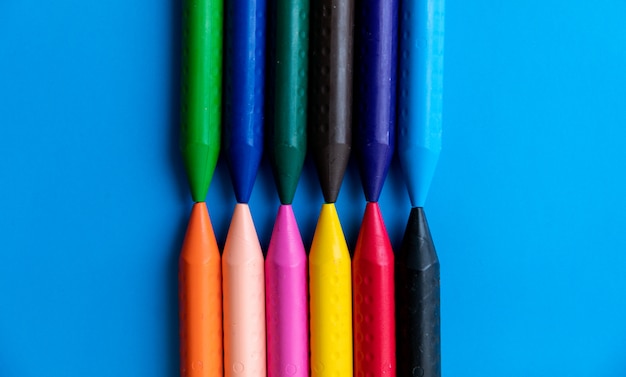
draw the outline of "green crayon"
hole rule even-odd
[[[204,202],[217,162],[220,143],[222,69],[223,4],[223,0],[185,0],[183,11],[183,53],[182,72],[181,149],[193,200],[197,202]]]
[[[275,73],[274,100],[274,121],[270,131],[270,139],[271,159],[281,204],[291,204],[294,196],[306,154],[306,124],[308,49],[309,11],[309,0],[277,0],[275,7],[275,56],[273,69]]]

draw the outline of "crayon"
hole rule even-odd
[[[222,258],[224,329],[224,368],[226,377],[254,377],[266,374],[266,347],[264,269],[264,259],[249,208],[247,204],[238,203],[235,207],[227,237]]]
[[[325,202],[334,203],[337,199],[350,154],[352,139],[351,131],[352,81],[352,45],[354,0],[322,0],[311,3],[311,20],[313,27],[310,34],[310,75],[312,83],[309,87],[309,117],[308,121],[309,143],[317,170]]]
[[[266,0],[235,0],[226,4],[226,70],[225,93],[225,130],[224,135],[225,153],[237,201],[227,237],[223,256],[224,294],[224,355],[226,376],[250,376],[265,375],[266,367],[264,274],[262,253],[248,205],[262,155],[263,133],[263,101],[265,54],[265,22]]]
[[[411,211],[400,250],[397,256],[396,273],[396,284],[399,291],[404,293],[396,300],[398,317],[397,335],[398,345],[397,350],[398,376],[441,376],[440,335],[440,266],[423,209],[415,206]]]
[[[313,377],[334,376],[353,376],[352,338],[351,261],[334,203],[338,195],[348,161],[351,147],[352,45],[354,2],[350,0],[325,0],[314,3],[311,8],[314,25],[311,38],[312,77],[309,133],[312,152],[325,201],[322,206],[309,256],[310,284],[311,369]]]
[[[307,261],[305,251],[291,205],[280,205],[271,238],[265,264],[267,335],[268,376],[278,376],[308,377],[309,373],[307,274]]]
[[[213,174],[219,153],[221,105],[222,33],[222,2],[215,0],[190,0],[185,2],[183,10],[183,44],[181,126],[180,144],[194,205],[179,262],[179,288],[181,375],[202,377],[221,376],[223,372],[222,349],[222,317],[220,256],[206,206],[204,202]]]
[[[225,2],[226,43],[224,111],[224,149],[237,201],[241,203],[248,203],[262,156],[263,144],[263,124],[265,56],[266,0],[234,0]]]
[[[380,210],[377,204],[393,154],[395,139],[395,120],[398,0],[364,0],[357,13],[356,36],[357,61],[356,128],[356,145],[359,168],[367,204],[353,258],[353,290],[355,375],[387,376],[396,374],[394,299],[393,253]]]
[[[273,45],[271,49],[271,69],[274,78],[273,93],[270,106],[273,118],[270,122],[268,141],[273,172],[281,205],[276,218],[266,262],[268,337],[268,376],[308,376],[308,345],[306,291],[306,256],[291,205],[302,169],[306,152],[306,124],[309,12],[309,0],[275,0],[269,16],[274,22],[267,22],[272,25],[270,41]]]
[[[372,202],[378,201],[394,151],[396,110],[396,85],[398,0],[364,0],[357,12],[356,52],[357,50],[355,81],[357,86],[355,102],[356,108],[355,121],[356,127],[355,134],[359,168],[366,200]]]
[[[270,156],[280,200],[283,205],[292,203],[306,154],[306,124],[308,49],[309,15],[309,0],[276,0],[275,4],[274,47],[273,68],[274,76],[273,121],[269,131]]]
[[[357,241],[352,264],[353,272],[353,289],[354,333],[355,375],[369,375],[373,377],[396,376],[396,367],[394,285],[394,257],[392,247],[382,217],[378,203],[368,201]]]
[[[222,348],[222,300],[220,255],[205,202],[194,203],[192,210],[179,261],[179,299],[180,321],[180,370],[181,376],[196,377],[219,377],[223,375]]]
[[[400,18],[400,59],[399,122],[398,153],[401,167],[413,207],[423,207],[435,171],[441,148],[442,124],[443,56],[444,32],[444,0],[430,0],[412,1],[402,0]]]
[[[405,1],[400,0],[400,44],[399,127],[398,150],[400,163],[413,208],[407,226],[400,253],[396,259],[396,275],[397,355],[399,375],[417,374],[426,377],[441,377],[440,330],[440,297],[439,264],[423,209],[441,150],[443,71],[444,21],[444,0]]]
[[[351,261],[344,235],[337,214],[335,204],[323,204],[313,239],[309,256],[310,284],[310,329],[311,369],[313,377],[339,376],[348,377],[353,376],[351,269]]]
[[[183,6],[183,28],[182,93],[180,146],[193,200],[198,203],[205,200],[217,161],[220,145],[221,100],[222,76],[222,26],[223,2],[219,0],[186,0]]]

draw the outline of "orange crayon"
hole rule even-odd
[[[205,202],[194,203],[192,210],[180,257],[179,270],[179,289],[181,360],[181,376],[194,377],[219,377],[223,376],[222,313],[221,264],[219,251]]]

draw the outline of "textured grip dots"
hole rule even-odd
[[[307,86],[306,75],[308,67],[308,41],[309,35],[308,28],[301,28],[298,34],[298,59],[296,63],[296,69],[298,81],[297,98],[297,115],[304,118],[306,110],[306,90]],[[307,10],[301,9],[299,13],[300,22],[307,25],[309,16]]]
[[[399,112],[399,131],[400,137],[405,137],[407,133],[408,99],[408,92],[407,90],[410,73],[408,67],[410,66],[411,52],[411,10],[404,4],[401,12],[400,35],[400,69]]]

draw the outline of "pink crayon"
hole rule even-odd
[[[308,356],[308,314],[307,291],[307,260],[300,234],[291,205],[281,205],[277,215],[265,263],[267,336],[268,368],[268,377],[290,376],[299,377],[308,377],[309,373]]]

